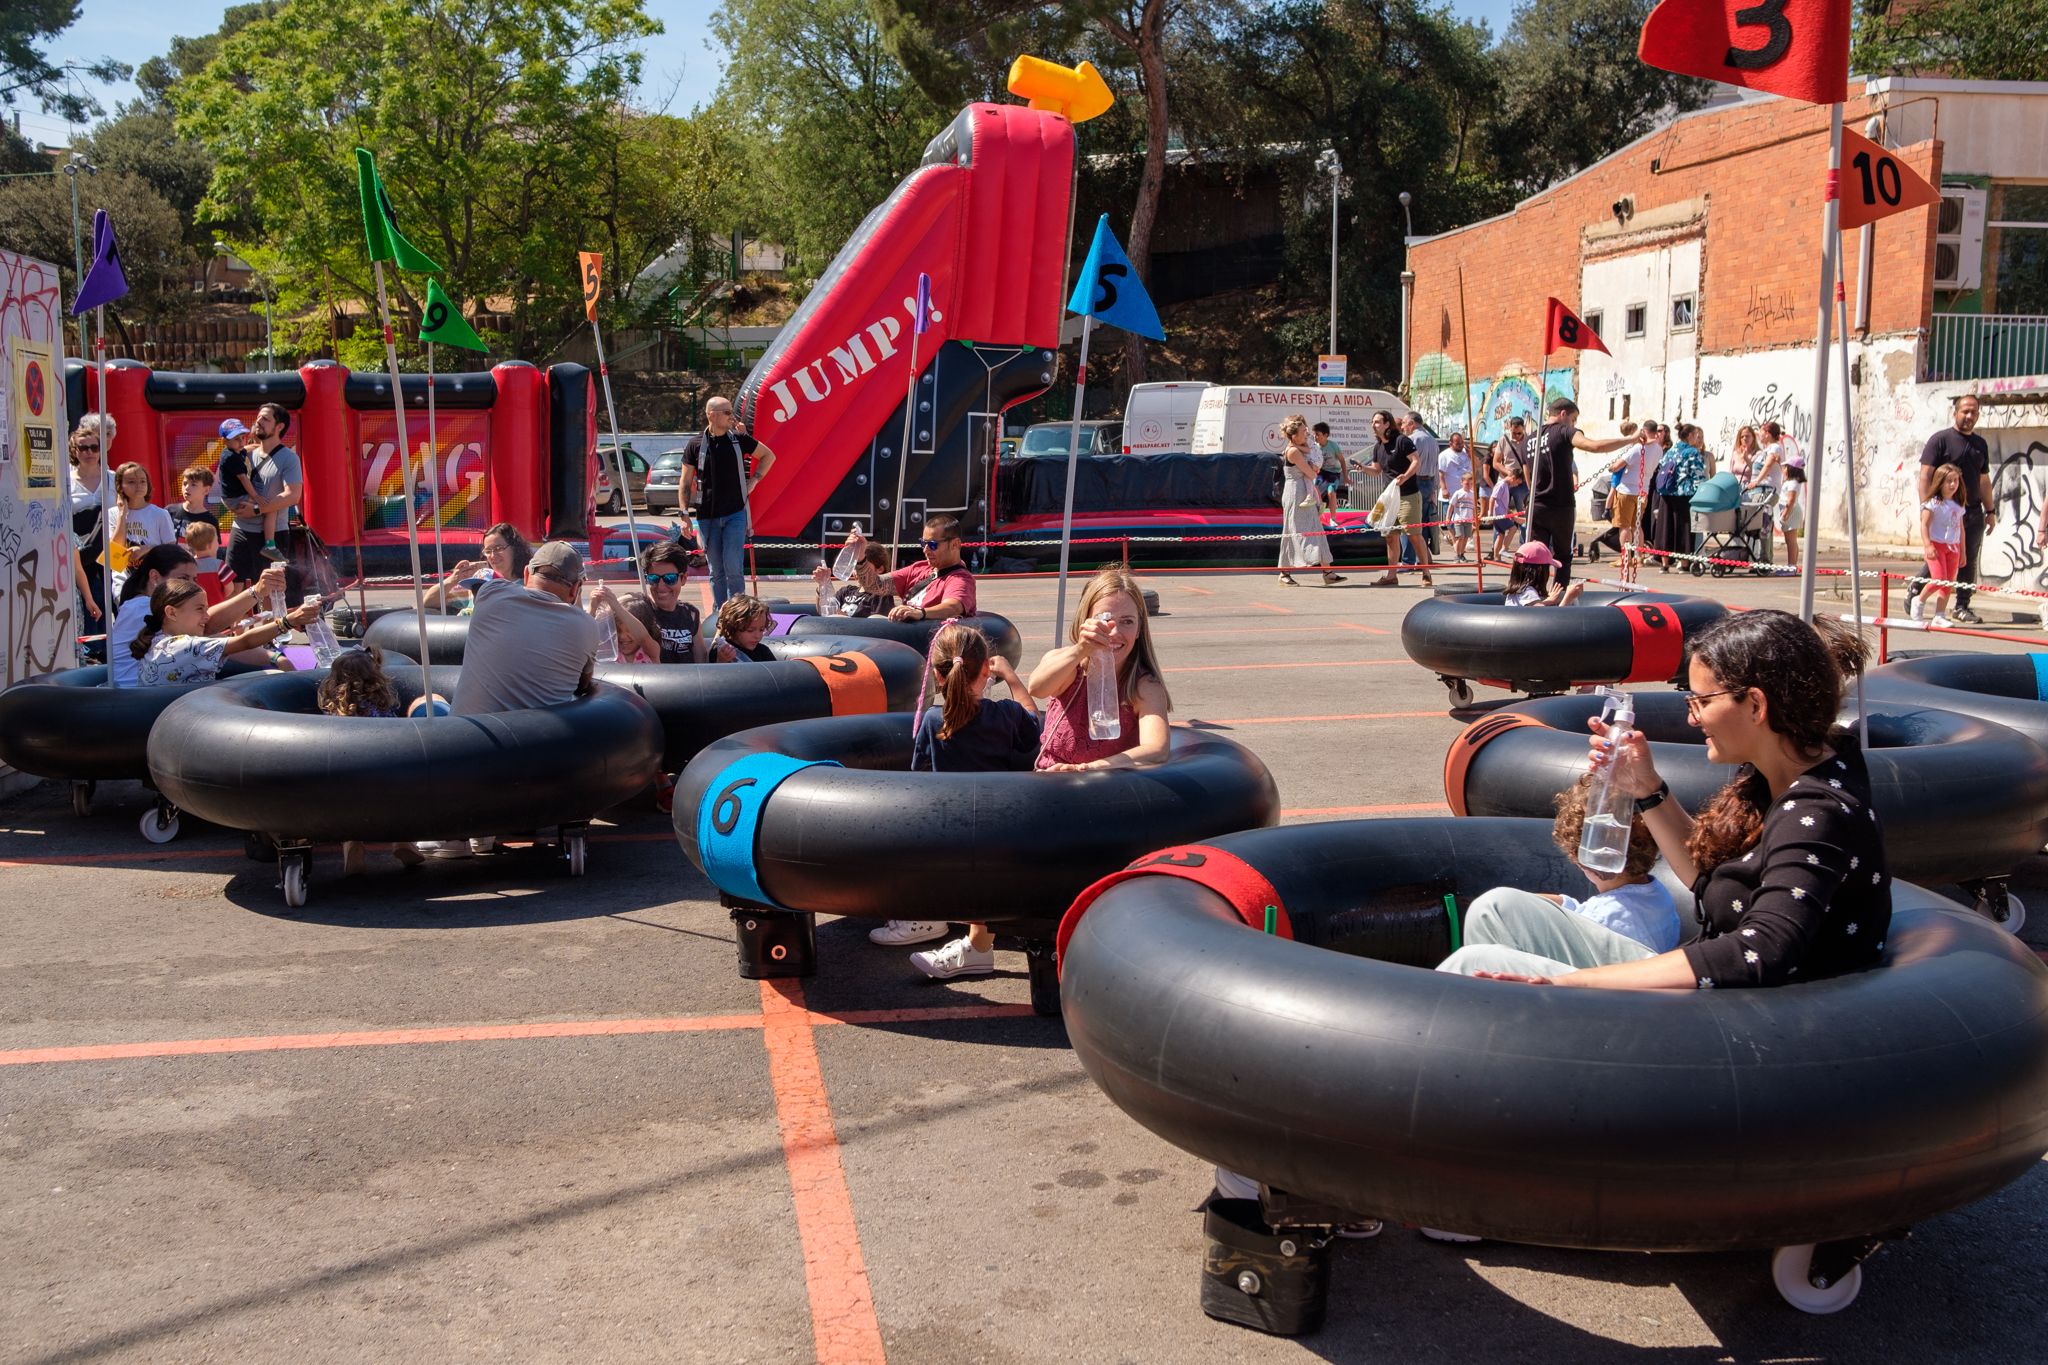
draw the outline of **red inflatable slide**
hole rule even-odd
[[[1019,105],[971,104],[928,147],[921,164],[864,220],[743,384],[738,403],[740,420],[779,456],[751,501],[756,536],[834,538],[855,520],[886,537],[894,516],[918,277],[930,275],[933,316],[929,330],[918,340],[918,403],[905,479],[903,522],[908,540],[929,510],[959,513],[970,531],[986,528],[1001,411],[1046,389],[1052,381],[1075,149],[1073,126],[1064,116]]]

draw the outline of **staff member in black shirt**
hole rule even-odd
[[[1561,397],[1549,403],[1550,418],[1531,452],[1530,493],[1526,541],[1540,541],[1549,546],[1556,561],[1559,587],[1569,582],[1576,517],[1576,485],[1574,449],[1594,453],[1611,453],[1631,443],[1628,438],[1598,439],[1588,437],[1575,428],[1579,409],[1571,399]]]
[[[1975,431],[1980,415],[1979,399],[1966,394],[1955,401],[1953,425],[1932,435],[1924,446],[1917,472],[1918,507],[1932,497],[1935,473],[1944,463],[1953,463],[1962,473],[1961,500],[1965,506],[1963,560],[1957,581],[1974,584],[1978,578],[1978,562],[1984,535],[1997,524],[1987,441]],[[1972,591],[1963,587],[1956,592],[1956,608],[1950,618],[1961,624],[1979,625],[1982,619],[1969,608]],[[1924,580],[1915,580],[1908,591],[1909,607],[1924,586]]]
[[[690,441],[683,452],[683,506],[696,505],[699,536],[708,563],[715,609],[745,587],[745,545],[748,532],[747,497],[768,473],[776,457],[772,450],[737,428],[731,401],[717,396],[706,403],[706,430]],[[747,466],[748,457],[755,457],[750,475]]]
[[[1559,941],[1543,919],[1566,912],[1536,897],[1513,897],[1509,912],[1467,919],[1466,946],[1442,968],[1497,979],[1596,988],[1681,989],[1778,985],[1873,966],[1881,959],[1891,914],[1890,879],[1867,772],[1853,732],[1832,729],[1841,701],[1844,669],[1861,668],[1864,643],[1845,626],[1827,619],[1810,625],[1783,611],[1759,610],[1732,614],[1703,629],[1689,645],[1689,721],[1704,732],[1709,759],[1741,768],[1694,819],[1670,799],[1640,732],[1628,733],[1609,760],[1605,727],[1594,719],[1593,763],[1610,762],[1674,872],[1692,884],[1701,925],[1700,938],[1671,951],[1597,965],[1529,953]]]

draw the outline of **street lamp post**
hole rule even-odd
[[[1316,172],[1328,174],[1331,179],[1331,270],[1330,293],[1329,353],[1337,354],[1338,256],[1339,205],[1342,170],[1341,161],[1333,148],[1326,148],[1319,157],[1315,166]]]
[[[74,245],[74,289],[83,281],[85,270],[82,242],[78,180],[79,173],[96,175],[98,169],[81,152],[73,151],[62,169],[69,183],[71,211]],[[82,317],[79,322],[79,343],[81,359],[90,362],[84,335],[84,323]]]
[[[1405,253],[1407,241],[1413,237],[1411,205],[1411,195],[1403,190],[1397,197],[1404,214],[1404,268],[1400,275],[1401,294],[1400,317],[1400,385],[1407,386],[1410,371],[1410,317],[1415,276],[1406,266]]]

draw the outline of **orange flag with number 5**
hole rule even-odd
[[[601,283],[602,253],[579,251],[583,296],[587,320],[595,323]]]
[[[1940,200],[1939,190],[1899,160],[1894,154],[1856,132],[1845,128],[1839,187],[1841,229],[1847,231],[1900,212],[1932,206]]]
[[[1658,68],[1773,93],[1815,104],[1833,104],[1845,100],[1849,58],[1850,0],[1661,0],[1646,22],[1639,39],[1639,60]]]

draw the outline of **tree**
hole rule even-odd
[[[146,60],[135,69],[135,82],[147,103],[169,109],[171,90],[178,81],[197,75],[217,58],[225,40],[257,20],[271,17],[283,8],[285,0],[255,0],[228,6],[215,33],[195,37],[173,36],[165,54]]]
[[[1515,10],[1507,34],[1495,52],[1502,90],[1501,109],[1491,128],[1491,150],[1499,176],[1526,195],[1573,174],[1647,132],[1669,114],[1700,107],[1712,89],[1712,82],[1668,73],[1640,62],[1635,55],[1639,34],[1656,0],[1527,0]]]
[[[138,101],[123,105],[115,117],[96,126],[87,140],[88,154],[101,170],[135,175],[146,181],[171,206],[185,226],[188,243],[210,251],[214,234],[212,228],[198,221],[198,210],[213,175],[213,160],[201,144],[178,136],[169,109]]]
[[[160,323],[188,311],[192,297],[189,281],[193,255],[184,240],[183,224],[176,210],[144,179],[130,173],[103,172],[78,178],[79,210],[90,252],[90,215],[102,207],[108,212],[117,232],[130,294],[109,312],[117,323],[123,315]],[[58,264],[65,299],[75,292],[73,219],[68,178],[58,175],[0,181],[0,237],[11,249]]]
[[[0,104],[11,108],[23,96],[33,96],[45,112],[54,113],[70,121],[77,122],[101,111],[96,101],[72,84],[75,77],[84,76],[103,81],[126,79],[131,68],[109,58],[52,62],[40,49],[40,44],[56,37],[77,21],[83,0],[11,0],[0,8]]]
[[[2027,81],[2048,81],[2048,44],[2042,40],[2047,21],[2039,0],[1873,0],[1857,8],[1852,53],[1852,69],[1874,75],[1937,75],[1960,79]]]
[[[635,0],[449,0],[427,7],[405,0],[360,0],[351,6],[288,4],[229,35],[204,69],[169,86],[179,134],[197,140],[216,161],[202,215],[247,218],[258,230],[229,237],[237,252],[277,283],[280,315],[294,316],[350,300],[373,309],[376,291],[364,248],[353,149],[371,147],[406,236],[444,266],[443,285],[458,298],[508,297],[515,321],[504,340],[519,356],[535,357],[580,318],[577,253],[598,213],[625,100],[640,68],[633,42],[659,30]],[[418,317],[416,282],[387,271],[396,310]],[[342,358],[360,362],[378,355],[374,338],[363,337]]]
[[[749,224],[768,230],[793,254],[804,273],[818,273],[873,207],[918,163],[928,142],[956,111],[934,102],[914,85],[886,47],[880,27],[861,0],[729,0],[712,20],[714,33],[731,56],[718,102],[764,153],[752,159],[742,206],[753,211]]]

